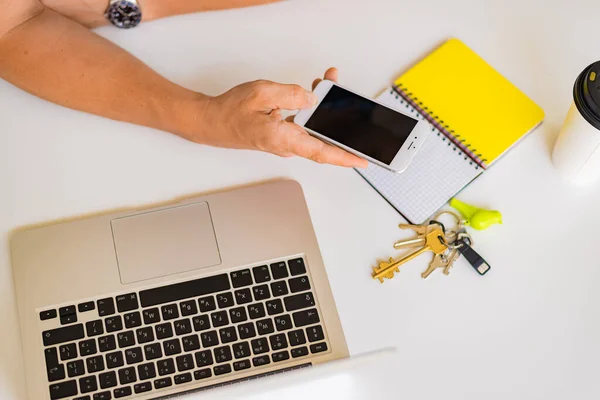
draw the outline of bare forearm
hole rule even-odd
[[[281,0],[137,0],[142,10],[143,22],[150,21],[171,16],[206,11],[219,10],[252,6],[261,4],[272,3]],[[87,27],[96,27],[108,24],[108,20],[103,16],[110,0],[41,0],[45,6]]]
[[[170,16],[197,12],[237,8],[252,6],[256,5],[276,2],[281,0],[171,0],[167,1],[161,0],[140,0],[143,13],[144,8],[148,9],[147,20],[157,19]]]
[[[204,96],[170,82],[122,49],[78,24],[50,10],[46,9],[0,37],[0,77],[37,96],[64,106],[113,119],[151,127],[175,133],[185,137],[190,134],[191,124],[199,123]],[[197,108],[197,115],[188,111]]]

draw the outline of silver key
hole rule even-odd
[[[447,257],[447,262],[444,268],[443,273],[446,275],[448,275],[454,263],[459,258],[461,254],[459,248],[462,246],[458,245],[453,246],[451,245],[451,249],[452,249],[450,253]],[[469,243],[472,243],[472,239],[470,235],[463,230],[456,233],[456,240],[467,239]]]
[[[445,275],[449,275],[450,270],[452,267],[455,261],[459,258],[461,253],[460,252],[456,246],[455,248],[453,248],[449,255],[448,254],[447,259],[443,272]]]

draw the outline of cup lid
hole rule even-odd
[[[590,65],[580,74],[575,83],[574,92],[574,97],[575,103],[579,111],[588,122],[598,129],[600,129],[600,60]]]
[[[591,65],[590,69],[587,74],[586,78],[584,82],[584,97],[589,107],[593,109],[600,115],[600,61]]]

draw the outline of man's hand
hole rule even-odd
[[[297,155],[317,162],[347,167],[367,167],[367,161],[343,150],[308,135],[303,128],[288,120],[282,119],[281,110],[295,110],[312,107],[318,101],[314,94],[297,85],[287,85],[266,81],[257,81],[240,85],[219,96],[208,99],[199,121],[198,131],[191,135],[188,139],[201,143],[222,147],[259,150],[285,157]],[[337,70],[332,68],[326,72],[325,79],[337,81]],[[313,83],[313,90],[320,80],[320,78]]]

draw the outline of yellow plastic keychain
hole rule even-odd
[[[455,198],[450,201],[449,205],[459,211],[465,219],[465,225],[477,230],[484,230],[495,224],[502,224],[502,216],[500,212],[496,210],[488,210],[476,207],[465,203]]]

